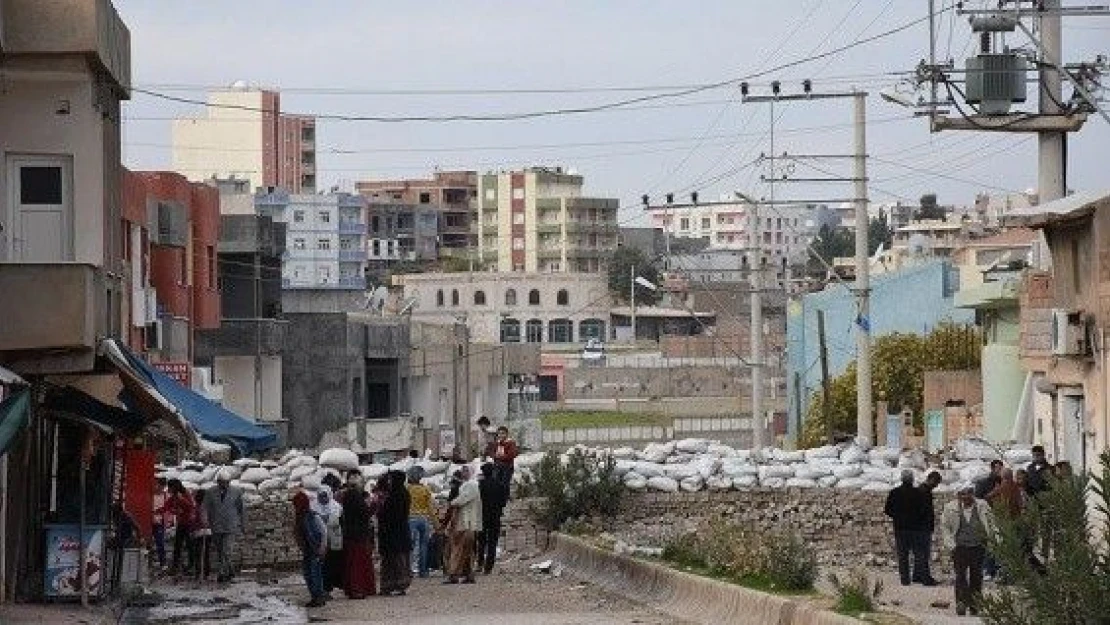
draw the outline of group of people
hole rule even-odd
[[[478,569],[489,575],[495,566],[503,509],[507,503],[516,447],[503,427],[486,451],[493,461],[481,465],[479,476],[473,476],[469,465],[462,466],[451,477],[449,494],[439,503],[422,481],[425,472],[415,461],[407,472],[392,470],[380,477],[372,488],[366,490],[360,470],[348,471],[345,484],[331,474],[315,492],[300,490],[293,497],[294,518],[293,531],[302,553],[303,573],[311,598],[307,607],[325,606],[333,590],[341,588],[348,599],[362,599],[372,595],[393,596],[406,594],[414,574],[425,579],[433,569],[442,569],[446,584],[474,584]],[[378,558],[379,582],[373,556],[376,550]]]
[[[940,533],[944,551],[951,556],[955,577],[954,585],[957,615],[978,614],[984,577],[1004,581],[1005,575],[989,552],[990,537],[996,533],[996,513],[1015,519],[1027,514],[1032,500],[1050,487],[1050,479],[1071,476],[1071,467],[1066,461],[1053,466],[1048,462],[1042,445],[1032,448],[1033,460],[1025,469],[1010,469],[998,460],[991,463],[989,475],[960,489],[955,500],[945,505],[940,516]],[[941,482],[941,475],[935,471],[928,473],[923,484],[915,485],[913,470],[906,470],[901,474],[901,485],[890,491],[885,504],[885,514],[892,518],[899,573],[902,585],[917,583],[932,587],[938,584],[930,572],[930,558],[935,522],[933,492]],[[1034,536],[1022,536],[1022,543],[1033,569],[1043,571],[1043,564],[1034,553]]]
[[[156,555],[160,569],[175,577],[179,575],[191,576],[199,581],[207,581],[213,572],[211,555],[214,550],[216,582],[223,583],[230,582],[234,574],[232,555],[234,539],[244,531],[244,503],[242,490],[230,485],[231,477],[225,470],[217,475],[216,486],[208,490],[200,489],[190,492],[179,479],[157,479],[154,495],[153,526],[152,531]],[[167,536],[172,533],[172,559],[167,559]]]

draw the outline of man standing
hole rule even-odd
[[[979,601],[981,597],[983,576],[983,565],[988,537],[994,533],[995,528],[992,510],[985,500],[975,499],[973,486],[968,485],[960,489],[957,501],[949,502],[942,511],[941,532],[944,548],[951,554],[955,576],[956,615],[963,616],[969,611],[974,616],[978,615]]]
[[[497,547],[501,530],[501,520],[504,508],[508,499],[508,490],[494,475],[494,466],[488,463],[481,466],[481,477],[479,484],[482,506],[482,531],[478,539],[478,565],[487,576],[491,573],[496,559]]]
[[[1033,461],[1028,465],[1027,470],[1026,491],[1030,497],[1034,497],[1041,492],[1048,490],[1049,486],[1048,479],[1053,473],[1053,466],[1047,461],[1044,447],[1038,444],[1032,448]]]
[[[913,580],[925,586],[935,586],[939,583],[931,576],[930,562],[932,550],[932,537],[935,527],[935,512],[933,491],[942,483],[942,478],[939,472],[931,470],[920,487],[922,494],[922,511],[920,521],[921,530],[917,532],[913,548],[915,567],[915,576]]]
[[[502,426],[497,429],[493,457],[496,476],[507,492],[511,487],[511,482],[515,467],[515,459],[519,453],[516,442],[509,435],[508,427]]]
[[[224,583],[231,581],[233,577],[233,568],[231,557],[235,537],[244,531],[244,504],[242,490],[230,485],[231,478],[227,469],[222,469],[217,478],[217,486],[208,493],[204,501],[216,551],[217,582]]]
[[[919,542],[918,537],[923,528],[924,500],[923,492],[914,486],[914,471],[906,469],[901,473],[901,485],[888,492],[884,510],[885,514],[892,518],[900,579],[903,586],[911,585],[910,566],[910,552],[914,550],[914,579],[922,579],[926,564],[913,547]]]
[[[993,460],[990,464],[990,473],[975,482],[975,497],[979,499],[986,499],[988,495],[998,487],[1001,482],[1001,476],[1003,468],[1003,464],[1001,460]]]
[[[471,477],[469,466],[464,465],[459,471],[461,482],[458,493],[450,502],[451,511],[450,528],[450,551],[447,584],[456,584],[460,582],[470,584],[475,583],[473,567],[476,534],[482,531],[482,504],[479,486]]]

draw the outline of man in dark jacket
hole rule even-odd
[[[935,528],[935,513],[933,492],[942,482],[941,474],[936,471],[930,471],[919,488],[922,494],[921,530],[916,533],[913,549],[915,566],[913,581],[928,586],[935,586],[939,584],[931,575],[930,564],[932,549],[932,538]]]
[[[482,504],[483,524],[483,529],[477,540],[478,556],[478,565],[486,575],[491,574],[496,558],[497,547],[501,530],[501,519],[504,508],[508,500],[508,489],[494,474],[494,464],[486,463],[481,468],[481,476],[479,483]]]
[[[914,553],[914,580],[923,579],[922,574],[926,574],[927,558],[921,559],[920,548],[914,549],[920,543],[919,536],[925,529],[926,498],[922,490],[914,486],[914,476],[912,470],[904,470],[901,476],[901,485],[891,490],[886,500],[884,511],[886,515],[892,518],[900,579],[903,586],[911,585],[910,564],[910,552]]]
[[[975,481],[975,497],[978,499],[986,499],[989,494],[1001,483],[1001,476],[1003,468],[1003,462],[1000,460],[993,460],[990,464],[990,473],[982,478]]]
[[[1044,491],[1049,489],[1049,478],[1053,473],[1053,467],[1047,460],[1044,446],[1037,445],[1032,448],[1033,461],[1027,467],[1026,489],[1027,493],[1030,497],[1034,497]]]

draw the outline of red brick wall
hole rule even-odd
[[[191,188],[192,194],[192,201],[190,205],[190,217],[192,225],[193,267],[193,320],[195,329],[215,329],[219,327],[220,319],[220,299],[218,287],[218,274],[217,245],[219,233],[220,207],[219,195],[217,189],[204,185],[193,184]]]

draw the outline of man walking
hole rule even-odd
[[[478,565],[487,576],[491,573],[496,559],[497,547],[501,530],[501,522],[503,511],[508,499],[508,489],[494,476],[494,466],[488,463],[481,466],[481,477],[479,484],[482,506],[482,530],[478,538]]]
[[[924,493],[913,485],[914,475],[912,470],[904,470],[901,475],[901,485],[888,492],[884,510],[885,514],[892,518],[900,579],[903,586],[911,585],[910,552],[914,553],[913,579],[923,579],[922,574],[926,572],[927,558],[922,560],[919,549],[913,549],[919,542],[919,536],[923,529],[923,519],[925,503]]]
[[[967,485],[960,490],[957,501],[949,502],[942,511],[941,532],[945,550],[951,554],[955,576],[956,615],[963,616],[968,612],[977,617],[982,590],[983,565],[988,537],[994,533],[995,527],[992,511],[986,501],[974,497],[974,486]]]
[[[1047,460],[1044,446],[1037,445],[1032,448],[1033,461],[1027,467],[1026,491],[1030,497],[1034,497],[1040,493],[1049,489],[1049,478],[1053,473],[1053,467]]]
[[[244,531],[244,504],[242,491],[238,488],[230,485],[231,478],[227,469],[222,469],[217,478],[217,486],[208,493],[204,500],[206,510],[216,551],[216,560],[217,582],[224,583],[231,581],[233,577],[233,567],[231,559],[235,537]]]
[[[939,584],[931,575],[932,536],[935,528],[934,490],[942,483],[942,477],[938,471],[930,471],[925,480],[919,487],[922,493],[922,511],[920,519],[921,528],[916,534],[913,548],[915,568],[915,574],[913,581],[920,583],[925,586],[935,586]]]
[[[457,496],[450,500],[451,513],[450,530],[450,553],[447,579],[445,583],[451,584],[462,583],[471,584],[475,583],[473,568],[476,534],[482,531],[482,504],[479,486],[471,477],[469,466],[464,466],[459,470],[461,482]]]

